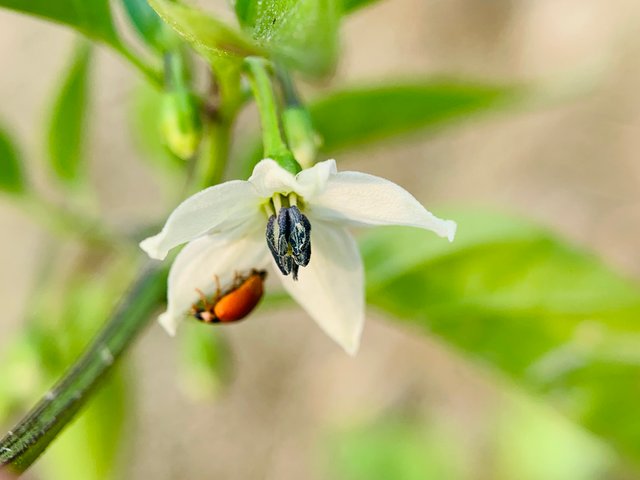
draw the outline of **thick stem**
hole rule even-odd
[[[21,421],[0,440],[0,475],[3,470],[21,474],[32,464],[63,429],[75,416],[107,373],[111,371],[115,363],[147,324],[152,313],[165,296],[166,290],[167,269],[164,265],[145,268],[111,318],[83,355],[67,372],[57,385],[53,387],[25,418]]]
[[[263,137],[264,156],[275,160],[284,168],[294,173],[298,173],[302,169],[285,144],[280,130],[277,106],[270,77],[266,69],[264,60],[256,57],[245,58],[247,73],[255,100],[260,114]]]

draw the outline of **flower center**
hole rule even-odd
[[[308,219],[300,210],[298,206],[298,197],[294,192],[286,196],[276,193],[265,206],[268,218],[266,229],[266,238],[268,246],[276,263],[283,275],[292,274],[294,280],[297,280],[299,267],[304,267],[308,265],[311,255],[311,225]]]

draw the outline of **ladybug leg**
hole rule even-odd
[[[234,288],[238,288],[243,282],[243,278],[241,274],[237,271],[235,271],[234,274],[234,279],[233,284]]]
[[[221,288],[219,279],[218,275],[214,275],[213,278],[214,282],[216,286],[216,290],[215,297],[216,300],[220,298],[221,296]]]
[[[200,289],[197,288],[195,289],[199,296],[204,308],[207,309],[209,306],[209,302],[206,296]]]

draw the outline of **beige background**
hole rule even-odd
[[[380,174],[406,187],[435,211],[441,204],[482,204],[520,212],[597,251],[609,262],[630,275],[640,275],[640,202],[638,148],[640,144],[640,2],[631,0],[386,0],[344,21],[344,55],[334,84],[339,85],[390,78],[445,74],[506,81],[531,81],[557,89],[567,99],[524,112],[492,115],[428,137],[419,136],[339,157],[340,166]],[[487,375],[459,360],[447,347],[384,321],[372,312],[366,327],[360,355],[353,360],[342,353],[296,308],[281,315],[265,314],[227,330],[236,359],[235,380],[216,404],[192,404],[176,386],[176,343],[155,326],[147,332],[133,353],[139,402],[132,449],[135,459],[126,478],[183,479],[286,479],[323,478],[317,447],[331,427],[373,417],[407,398],[414,398],[427,414],[458,427],[474,455],[467,460],[482,478],[486,450],[502,400]],[[91,170],[103,214],[116,225],[158,219],[171,206],[160,201],[160,188],[134,150],[126,119],[136,74],[118,56],[102,48],[98,56],[90,138]],[[0,10],[0,117],[19,136],[35,176],[41,179],[43,108],[67,59],[73,37],[66,29]],[[6,346],[29,307],[29,287],[46,233],[8,202],[0,202],[0,302],[0,349]]]

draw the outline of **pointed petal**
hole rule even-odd
[[[307,199],[319,194],[325,189],[330,176],[336,172],[335,160],[329,160],[318,163],[312,167],[304,170],[295,176],[281,167],[273,159],[263,159],[255,166],[252,174],[249,180],[255,187],[258,195],[264,198],[269,198],[275,193],[282,193],[286,194],[293,192]]]
[[[172,248],[209,232],[232,228],[246,222],[250,223],[253,217],[260,214],[259,199],[254,188],[249,182],[236,180],[211,187],[197,193],[183,201],[171,214],[167,220],[161,232],[142,241],[139,246],[152,258],[163,259]]]
[[[315,222],[313,226],[311,243],[313,251],[310,263],[305,268],[300,268],[298,281],[294,281],[291,276],[280,276],[284,286],[291,296],[296,300],[327,334],[350,354],[354,356],[358,349],[364,321],[364,276],[362,262],[356,243],[349,233],[344,228],[337,228],[322,222]]]
[[[408,192],[398,185],[386,179],[358,172],[340,172],[331,176],[324,192],[316,198],[310,206],[310,216],[313,225],[315,219],[336,221],[344,225],[366,226],[371,225],[402,225],[428,229],[452,241],[456,231],[455,221],[440,219],[428,211]]]
[[[332,159],[320,162],[309,168],[301,171],[296,177],[298,183],[296,193],[303,197],[308,201],[323,193],[326,189],[330,179],[337,171],[335,160]]]
[[[252,174],[248,181],[254,186],[259,196],[263,198],[269,198],[275,193],[288,193],[294,191],[297,184],[295,176],[291,173],[283,168],[271,159],[264,159],[259,162],[255,166]]]
[[[176,258],[169,273],[167,311],[159,317],[159,321],[170,335],[174,335],[178,325],[199,298],[196,288],[208,295],[214,294],[216,288],[214,276],[218,276],[219,281],[223,288],[231,283],[236,272],[243,273],[255,268],[260,269],[268,265],[268,253],[263,232],[255,228],[250,232],[239,236],[237,232],[208,235],[189,242]]]

